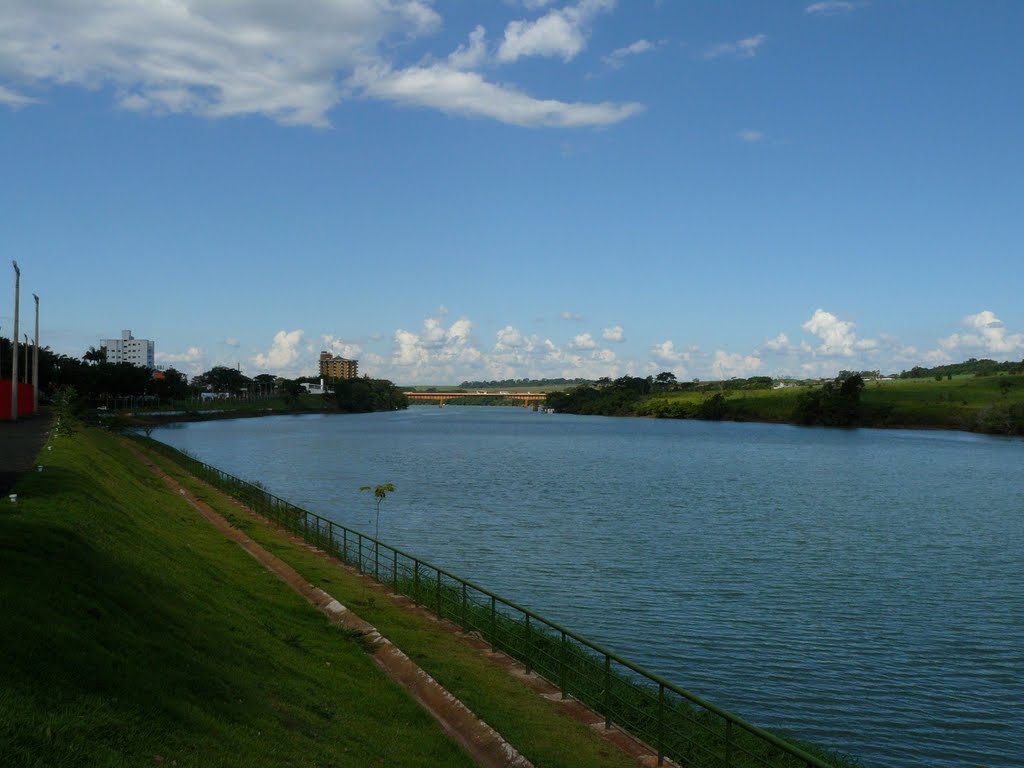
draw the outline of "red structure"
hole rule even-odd
[[[18,417],[31,416],[33,412],[34,392],[32,384],[18,383]],[[10,420],[11,414],[12,381],[5,379],[0,379],[0,420]]]

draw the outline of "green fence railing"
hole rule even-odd
[[[147,440],[145,445],[167,456],[194,476],[218,488],[326,552],[467,631],[476,633],[486,642],[560,688],[563,697],[573,697],[603,716],[606,729],[615,724],[648,744],[657,753],[659,766],[667,758],[681,765],[714,768],[777,768],[853,766],[857,764],[830,756],[815,755],[675,685],[574,632],[472,582],[356,530],[304,510],[254,484],[249,483],[157,441]]]

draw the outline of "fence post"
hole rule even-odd
[[[562,699],[566,699],[566,645],[567,641],[565,632],[563,630],[561,633],[560,656],[559,684]]]
[[[491,620],[491,646],[492,652],[497,650],[496,643],[496,599],[492,594],[491,599],[491,610],[490,614]]]
[[[398,557],[397,550],[393,550],[393,590],[396,595],[399,591],[398,584]]]
[[[330,543],[329,552],[332,554],[336,554],[336,550],[334,534],[333,523],[332,521],[328,521],[328,532]]]
[[[663,765],[664,759],[664,747],[663,743],[664,739],[664,713],[665,691],[664,684],[659,684],[658,718],[657,723],[657,739],[658,765]]]
[[[609,729],[611,724],[611,691],[610,693],[611,681],[610,666],[611,658],[606,653],[605,657],[604,696],[605,724],[605,730]]]
[[[348,551],[347,537],[348,529],[343,527],[343,562],[347,563],[349,562]]]
[[[363,560],[362,556],[363,548],[363,537],[360,532],[358,535],[358,561],[357,568],[360,573],[364,572],[363,571]]]
[[[530,614],[526,612],[525,617],[526,648],[524,655],[525,667],[525,671],[528,676],[531,673],[532,651],[532,639],[530,619]]]

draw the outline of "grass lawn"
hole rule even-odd
[[[566,715],[559,705],[545,700],[434,621],[399,605],[384,593],[367,587],[362,579],[336,561],[309,550],[239,506],[236,502],[184,473],[182,469],[160,454],[150,453],[151,458],[198,497],[267,549],[375,626],[443,686],[500,733],[535,765],[556,768],[592,767],[626,768],[636,763],[591,732],[589,728]]]
[[[52,451],[43,451],[44,472],[30,474],[18,485],[19,503],[0,507],[0,746],[1,766],[231,766],[472,765],[468,758],[435,726],[433,720],[375,667],[355,638],[346,636],[172,494],[111,435],[90,430],[56,440]]]
[[[225,539],[133,456],[120,437],[84,428],[40,454],[46,470],[28,475],[17,485],[18,503],[0,508],[0,766],[458,766],[472,764],[419,706],[377,669],[356,639],[339,630],[233,543]],[[312,581],[354,608],[540,766],[628,766],[629,760],[437,625],[379,596],[369,604],[358,578],[251,517],[220,494],[204,488],[203,498]]]

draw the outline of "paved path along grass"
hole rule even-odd
[[[377,631],[374,627],[351,612],[329,594],[311,584],[289,565],[262,547],[240,530],[232,526],[207,504],[198,500],[137,450],[135,454],[209,522],[222,533],[240,546],[276,577],[298,593],[327,616],[333,622],[365,639],[368,651],[376,664],[411,695],[474,760],[481,768],[532,768],[532,764],[494,730],[480,719]]]
[[[36,457],[45,444],[52,422],[52,413],[47,409],[42,409],[38,416],[24,417],[15,422],[7,421],[0,422],[0,493],[7,494],[19,478],[33,466]]]

